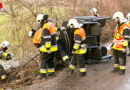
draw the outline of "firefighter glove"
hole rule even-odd
[[[125,53],[126,53],[127,50],[124,48],[122,48],[122,52]]]
[[[33,29],[29,32],[29,37],[31,37],[31,39],[34,35],[36,31]]]

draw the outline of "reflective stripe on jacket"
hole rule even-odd
[[[74,35],[74,44],[73,49],[75,49],[75,52],[73,53],[78,54],[85,54],[87,52],[87,48],[85,43],[86,37],[86,33],[84,29],[83,28],[79,28],[75,30]]]
[[[56,45],[56,41],[55,38],[56,40],[55,34],[56,36],[55,28],[54,24],[50,22],[48,22],[44,24],[42,28],[41,28],[36,32],[34,36],[33,43],[37,44],[41,44],[43,46],[40,47],[40,51],[44,52],[48,52],[49,51],[54,52],[58,50],[57,43]],[[44,34],[47,32],[49,31],[49,34],[47,35]]]
[[[116,50],[122,51],[123,46],[127,46],[126,47],[128,46],[128,42],[127,42],[124,40],[125,36],[124,38],[123,33],[124,29],[128,28],[128,25],[126,23],[122,24],[118,29],[118,25],[116,28],[114,32],[114,42],[113,40],[114,43],[112,48]]]

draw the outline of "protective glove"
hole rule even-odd
[[[125,53],[126,53],[127,49],[123,48],[122,47],[122,52]]]
[[[34,35],[36,31],[33,29],[29,32],[29,36],[31,39]]]

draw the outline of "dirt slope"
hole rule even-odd
[[[88,70],[88,75],[85,77],[80,77],[76,74],[71,75],[71,74],[66,71],[66,69],[63,70],[59,72],[57,72],[56,77],[52,78],[49,78],[49,79],[45,81],[46,80],[42,80],[38,81],[36,79],[33,83],[33,85],[24,87],[23,89],[26,90],[130,90],[129,84],[130,82],[130,60],[129,62],[130,58],[129,56],[127,63],[127,67],[128,69],[125,76],[118,75],[116,72],[115,74],[110,72],[113,66],[112,61],[108,61],[105,63],[96,64],[90,65],[87,66]]]

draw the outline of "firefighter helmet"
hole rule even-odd
[[[93,14],[91,15],[98,16],[99,15],[98,12],[99,11],[95,8],[93,8],[89,11]]]
[[[83,25],[81,23],[80,25],[76,19],[71,19],[68,21],[68,25],[67,26],[71,28],[79,28]]]
[[[48,15],[38,14],[37,17],[37,22],[40,23],[41,23],[42,20],[47,20],[49,16]]]
[[[7,41],[3,41],[1,45],[2,45],[3,48],[9,48],[10,47],[10,43]]]
[[[118,11],[119,12],[115,12],[113,16],[113,19],[117,20],[115,21],[118,22],[123,22],[125,20],[124,16],[122,12]]]
[[[130,21],[130,13],[128,13],[127,16],[128,21]]]
[[[97,13],[97,9],[95,8],[93,8],[89,11],[92,12]]]

